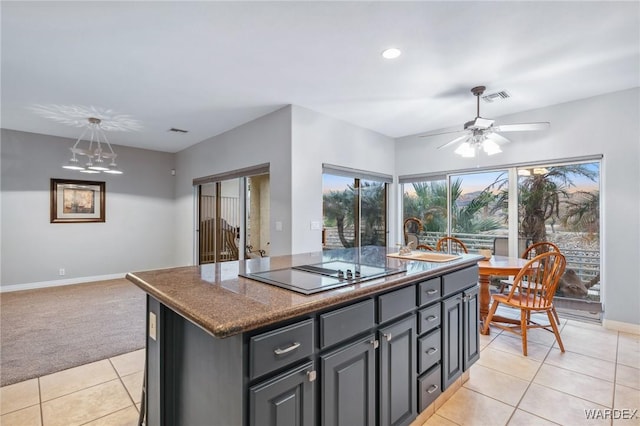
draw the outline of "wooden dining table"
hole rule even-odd
[[[479,305],[480,319],[483,324],[488,314],[491,300],[490,291],[490,278],[492,275],[497,276],[506,276],[517,275],[520,270],[528,263],[528,259],[524,259],[516,257],[498,256],[494,255],[488,260],[482,260],[478,262],[480,291],[479,300]],[[511,319],[502,317],[496,315],[494,318],[495,321],[504,322],[515,322]],[[481,327],[482,334],[484,327]]]

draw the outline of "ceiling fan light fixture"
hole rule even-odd
[[[482,147],[484,151],[487,155],[493,155],[499,153],[503,152],[502,151],[498,144],[495,142],[489,139],[485,139],[482,143]]]
[[[461,144],[458,147],[454,152],[459,155],[466,158],[471,158],[475,156],[475,150],[474,146],[470,143],[466,141]]]

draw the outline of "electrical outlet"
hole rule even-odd
[[[149,314],[149,337],[154,340],[156,340],[157,334],[157,326],[156,317],[155,313],[151,312]]]
[[[65,274],[65,268],[59,268],[59,276],[64,276]]]

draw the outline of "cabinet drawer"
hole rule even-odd
[[[374,327],[375,320],[374,315],[374,301],[371,299],[320,315],[320,344],[323,349],[336,343],[353,337]]]
[[[459,292],[468,287],[478,283],[478,267],[474,266],[469,268],[454,272],[443,276],[443,297]]]
[[[436,304],[430,307],[422,309],[418,313],[418,333],[422,334],[436,327],[440,326],[441,322],[441,308],[440,303],[436,303]]]
[[[250,370],[250,377],[252,379],[290,364],[306,357],[311,356],[314,350],[313,318],[252,337],[249,344]]]
[[[441,296],[441,278],[437,277],[429,280],[418,283],[417,287],[418,289],[418,305],[421,306],[426,305],[440,298]]]
[[[442,392],[440,383],[441,381],[441,367],[438,365],[418,379],[419,399],[418,413],[424,411]]]
[[[411,311],[415,308],[415,286],[410,286],[379,296],[378,301],[378,322],[383,323],[389,320]]]
[[[442,353],[441,352],[441,332],[439,328],[424,336],[418,339],[418,374],[421,374],[440,361]]]

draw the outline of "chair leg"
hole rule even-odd
[[[490,311],[484,321],[483,328],[483,334],[487,335],[489,333],[489,329],[490,323],[496,311],[499,304],[500,303],[494,300],[491,305]]]
[[[522,341],[523,355],[527,357],[527,330],[528,320],[529,314],[528,316],[528,311],[522,310],[521,311],[521,335]]]
[[[557,324],[560,325],[560,322],[559,317],[555,308],[556,307],[552,307],[552,311],[553,315],[555,318]]]
[[[554,320],[553,314],[549,311],[547,311],[547,314],[554,333],[559,346],[562,352],[564,353],[565,351],[562,340],[561,339],[558,327],[555,321]]]

